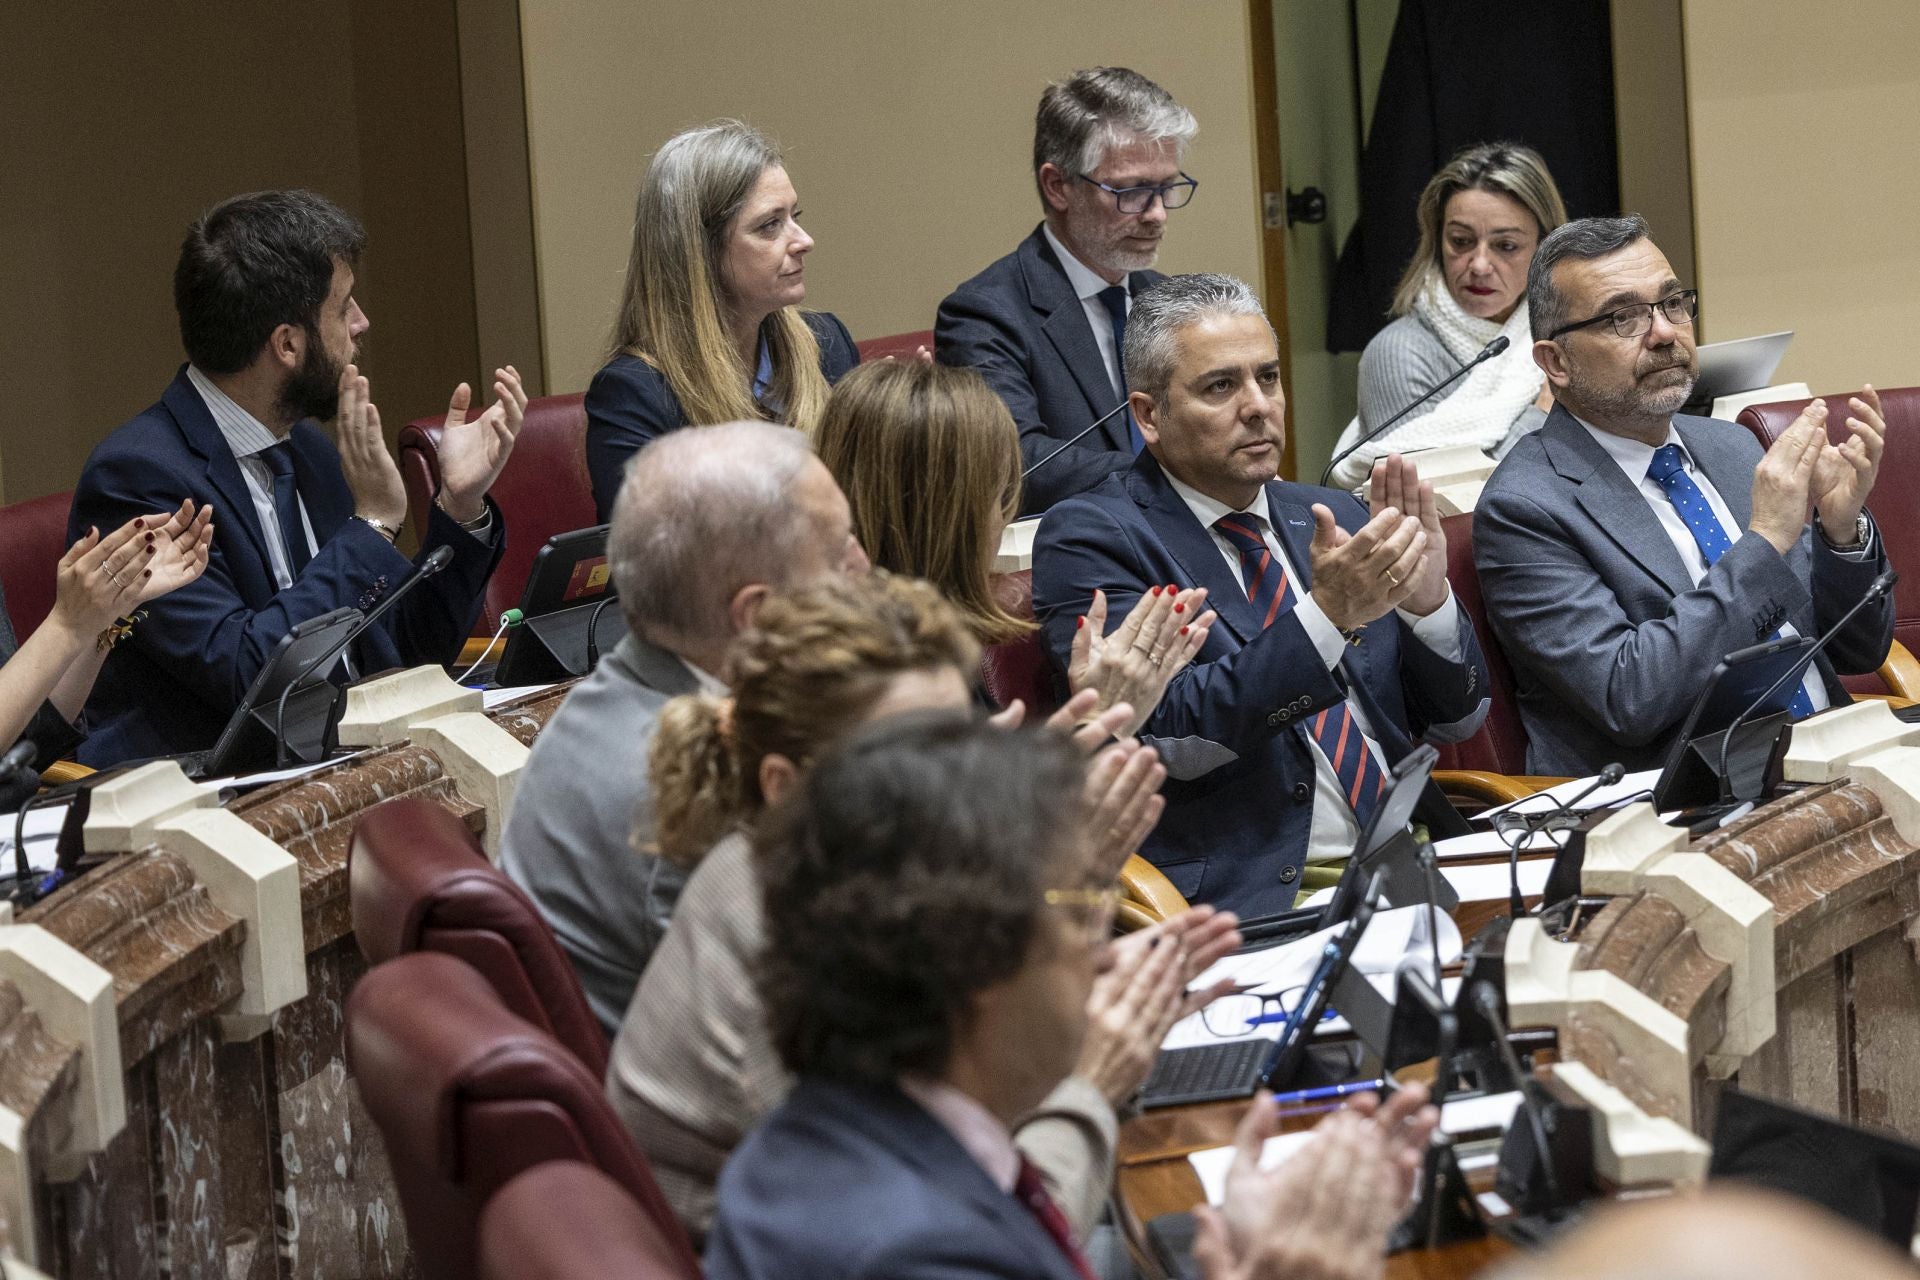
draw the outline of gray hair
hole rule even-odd
[[[1527,288],[1531,335],[1537,341],[1545,338],[1570,320],[1568,302],[1554,282],[1554,268],[1563,260],[1591,260],[1613,253],[1650,236],[1647,223],[1640,214],[1631,214],[1614,218],[1585,218],[1567,222],[1548,234],[1537,248],[1528,273]]]
[[[806,535],[809,516],[791,497],[793,484],[814,453],[802,432],[769,422],[739,422],[678,429],[654,440],[629,460],[614,507],[609,538],[610,572],[632,633],[661,645],[723,642],[731,637],[730,602],[742,587],[756,583],[783,586],[794,548]]]
[[[1127,320],[1124,344],[1124,368],[1128,390],[1149,394],[1163,406],[1177,360],[1179,332],[1207,317],[1220,314],[1259,316],[1272,332],[1263,306],[1247,283],[1225,274],[1191,274],[1167,277],[1135,295]]]
[[[1076,72],[1065,80],[1049,84],[1041,98],[1036,117],[1032,168],[1038,188],[1040,168],[1048,162],[1069,175],[1085,174],[1098,167],[1109,148],[1137,136],[1152,141],[1175,140],[1182,158],[1198,129],[1194,115],[1157,84],[1129,68],[1101,67]]]

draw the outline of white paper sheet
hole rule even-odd
[[[208,780],[197,784],[204,790],[218,791],[227,789],[246,790],[278,782],[297,779],[346,762],[367,754],[374,748],[368,748],[361,751],[334,757],[317,763],[303,764],[275,770]]]
[[[1475,1132],[1495,1128],[1504,1129],[1518,1107],[1520,1094],[1513,1092],[1450,1101],[1442,1107],[1441,1130],[1450,1134]],[[1228,1146],[1194,1152],[1188,1158],[1200,1181],[1207,1204],[1218,1206],[1224,1199],[1226,1180],[1234,1158],[1234,1149]],[[1298,1153],[1315,1135],[1312,1130],[1279,1135],[1264,1144],[1260,1158],[1261,1169],[1272,1169]]]
[[[1442,867],[1441,873],[1463,902],[1504,901],[1509,897],[1512,877],[1507,864],[1477,864]],[[1518,878],[1523,896],[1536,897],[1543,893],[1553,864],[1550,858],[1522,858],[1518,864]]]
[[[28,813],[23,835],[30,867],[37,872],[51,871],[57,863],[57,837],[67,815],[70,801],[40,805]],[[17,811],[0,814],[0,872],[11,874],[15,868],[14,834],[18,817]]]
[[[1513,802],[1487,810],[1478,816],[1488,822],[1510,810],[1525,814],[1551,811],[1555,801],[1565,802],[1572,800],[1595,781],[1594,777],[1575,779]],[[1613,807],[1643,792],[1650,792],[1658,779],[1660,771],[1656,769],[1626,774],[1618,784],[1599,788],[1579,801],[1578,810],[1583,812]]]
[[[1433,845],[1436,859],[1439,863],[1497,856],[1504,858],[1510,853],[1510,843],[1506,836],[1493,830],[1441,840]],[[1547,855],[1561,847],[1568,833],[1564,832],[1535,831],[1526,834],[1522,849],[1523,857],[1533,854]],[[1524,833],[1515,833],[1518,838]]]
[[[518,698],[553,688],[554,684],[540,684],[487,689],[483,691],[483,706],[485,711],[491,711],[508,702]]]

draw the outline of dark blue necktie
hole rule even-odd
[[[292,446],[289,441],[279,441],[256,454],[271,470],[273,482],[273,499],[290,575],[297,576],[310,560],[311,556],[301,517],[295,476]]]
[[[1366,826],[1384,788],[1385,775],[1354,718],[1347,700],[1318,714],[1310,724],[1309,731],[1329,761],[1360,826]],[[1238,552],[1247,595],[1263,630],[1277,617],[1295,607],[1296,598],[1283,565],[1273,558],[1254,515],[1236,514],[1218,519],[1213,526]]]
[[[1124,339],[1127,316],[1128,291],[1124,286],[1114,285],[1096,295],[1109,314],[1113,332],[1116,367],[1120,370],[1119,392],[1124,401],[1126,394],[1124,364]],[[1132,451],[1137,455],[1144,446],[1144,440],[1135,423],[1130,408],[1126,414]]]
[[[1707,565],[1710,569],[1732,545],[1727,533],[1713,512],[1704,494],[1688,473],[1681,447],[1670,442],[1656,449],[1648,469],[1648,476],[1658,483],[1692,534]],[[1803,680],[1790,703],[1790,713],[1796,721],[1813,714],[1813,707]]]

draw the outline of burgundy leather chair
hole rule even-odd
[[[1050,715],[1059,705],[1055,675],[1038,630],[1022,638],[989,647],[983,655],[981,676],[984,688],[996,703],[1004,708],[1017,698],[1024,703],[1029,724]],[[995,575],[992,589],[1002,605],[1017,617],[1033,620],[1031,570]]]
[[[55,601],[58,563],[67,550],[65,533],[72,495],[66,491],[0,507],[0,587],[4,587],[7,611],[17,639],[22,642],[46,619]]]
[[[923,346],[932,351],[935,336],[932,330],[903,333],[857,342],[856,346],[862,362],[880,359],[890,356],[898,358],[911,358],[918,348]]]
[[[346,1003],[347,1051],[361,1095],[385,1142],[418,1268],[425,1280],[469,1280],[476,1267],[480,1213],[490,1197],[525,1170],[556,1159],[596,1166],[638,1203],[679,1261],[681,1275],[698,1275],[698,1260],[644,1160],[603,1094],[602,1081],[553,1038],[507,1010],[488,981],[464,962],[436,952],[417,952],[380,963],[358,982]],[[554,1230],[572,1230],[579,1220],[571,1216],[551,1223]]]
[[[1448,770],[1473,770],[1505,775],[1526,775],[1526,738],[1517,707],[1514,675],[1487,620],[1473,557],[1471,513],[1442,518],[1448,549],[1448,578],[1456,599],[1472,623],[1489,670],[1491,704],[1487,718],[1475,735],[1461,743],[1436,745],[1440,754],[1439,767]]]
[[[637,1202],[613,1180],[591,1166],[570,1161],[549,1161],[515,1177],[488,1202],[481,1215],[479,1246],[480,1280],[580,1280],[584,1277],[607,1277],[611,1280],[699,1280],[699,1272],[687,1270],[679,1253]]]
[[[503,611],[518,606],[535,557],[551,536],[599,524],[584,454],[586,420],[582,394],[531,398],[513,452],[490,492],[507,522],[509,537],[506,549],[487,586],[474,634],[491,636]],[[408,498],[410,527],[417,532],[425,528],[429,507],[441,488],[437,446],[445,416],[408,422],[399,435],[400,465]],[[468,416],[477,417],[491,399],[490,393]]]
[[[1920,653],[1920,514],[1916,513],[1914,495],[1920,492],[1920,449],[1913,442],[1920,437],[1920,386],[1879,390],[1888,433],[1875,490],[1869,501],[1890,561],[1904,575],[1894,588],[1895,639],[1908,650]],[[1811,400],[1794,400],[1751,405],[1741,410],[1736,419],[1766,448],[1794,421]],[[1828,437],[1837,444],[1849,439],[1847,401],[1853,392],[1826,396]],[[1844,677],[1844,683],[1854,693],[1882,693],[1890,687],[1890,682],[1875,674]]]
[[[606,1076],[609,1045],[588,1004],[572,967],[532,900],[488,862],[466,824],[442,807],[424,799],[402,797],[374,806],[357,823],[349,853],[349,886],[352,917],[359,946],[372,965],[416,951],[439,951],[464,961],[487,980],[510,1012],[546,1032],[577,1056],[596,1080]]]

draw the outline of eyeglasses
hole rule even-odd
[[[1119,212],[1126,214],[1139,214],[1147,211],[1156,197],[1166,210],[1182,208],[1191,201],[1199,183],[1181,171],[1179,182],[1164,184],[1152,184],[1121,188],[1115,188],[1081,173],[1078,177],[1112,196]]]
[[[1116,885],[1103,889],[1046,889],[1044,899],[1047,905],[1071,908],[1082,923],[1102,932],[1110,925],[1122,893]]]
[[[1546,336],[1550,340],[1579,329],[1610,322],[1615,334],[1622,338],[1637,338],[1647,333],[1652,326],[1654,308],[1658,308],[1672,325],[1690,325],[1698,310],[1698,291],[1689,289],[1679,291],[1652,303],[1636,303],[1614,309],[1581,321],[1561,326]]]
[[[1294,1015],[1303,986],[1297,985],[1270,994],[1232,993],[1221,997],[1201,1010],[1202,1027],[1212,1036],[1223,1039],[1241,1038],[1258,1032],[1262,1026],[1282,1022]],[[1322,1021],[1337,1016],[1331,1009],[1322,1013]]]

